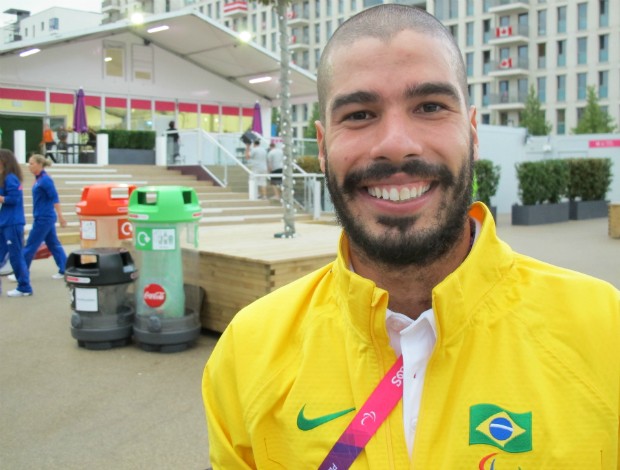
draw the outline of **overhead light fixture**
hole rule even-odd
[[[140,12],[136,12],[131,15],[130,20],[132,24],[136,24],[136,25],[145,23],[144,22],[144,15]]]
[[[242,31],[239,35],[240,40],[244,42],[249,42],[252,38],[252,34],[248,31]]]
[[[273,77],[269,76],[262,76],[264,77],[259,77],[251,79],[249,81],[250,84],[256,84],[271,81]]]
[[[169,26],[167,25],[160,25],[162,26],[158,26],[148,29],[147,32],[153,34],[151,33],[155,33],[167,30],[169,29]]]
[[[37,53],[41,51],[40,50],[39,48],[34,48],[22,52],[18,55],[21,57],[26,57]]]
[[[110,56],[106,57],[105,56],[104,62],[109,62],[113,60],[112,57],[108,57]]]

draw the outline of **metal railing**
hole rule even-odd
[[[271,174],[256,173],[247,165],[245,154],[246,148],[241,139],[241,133],[209,133],[200,129],[174,131],[179,134],[179,155],[174,155],[172,138],[166,138],[166,148],[167,162],[168,166],[183,165],[199,165],[220,185],[224,187],[231,187],[231,168],[239,168],[247,177],[247,189],[249,199],[253,200],[258,199],[258,191],[257,182],[258,178],[271,178]],[[324,178],[323,174],[307,173],[294,161],[294,195],[296,207],[307,213],[313,214],[314,219],[320,217],[320,213],[324,211],[331,212],[333,208],[324,184]],[[319,154],[315,139],[294,139],[293,146],[293,157]],[[267,142],[267,138],[262,141]]]

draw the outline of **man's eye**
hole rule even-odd
[[[365,111],[357,111],[352,113],[351,113],[346,116],[345,120],[364,120],[368,118],[369,117],[369,113]]]
[[[420,105],[420,110],[425,113],[434,113],[439,111],[444,108],[441,105],[433,103],[428,103],[421,106]]]

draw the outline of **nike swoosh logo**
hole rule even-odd
[[[297,425],[300,430],[304,431],[308,431],[313,429],[317,427],[340,417],[349,413],[355,410],[355,408],[351,408],[322,416],[315,418],[309,419],[304,416],[305,404],[299,412],[297,418]]]

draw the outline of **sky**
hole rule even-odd
[[[4,11],[12,8],[29,11],[34,14],[55,6],[100,13],[101,9],[102,0],[0,0],[0,26],[15,21],[16,16],[3,14]]]

